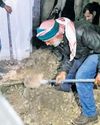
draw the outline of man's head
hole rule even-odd
[[[88,21],[94,24],[97,24],[98,26],[99,22],[100,12],[100,7],[99,3],[95,2],[91,2],[93,3],[89,3],[84,7],[83,12],[84,18]]]
[[[64,17],[60,18],[59,18],[55,20],[51,19],[52,20],[47,20],[41,23],[40,27],[38,28],[37,29],[37,37],[48,45],[52,45],[56,47],[57,46],[60,44],[63,38],[63,37],[65,33],[66,38],[67,38],[70,50],[70,60],[73,60],[74,56],[75,58],[76,50],[76,43],[77,43],[76,39],[76,35],[74,23],[69,19]]]
[[[54,47],[58,46],[61,42],[63,38],[64,30],[64,25],[60,24],[56,21],[53,19],[49,20],[47,20],[41,23],[40,27],[38,28],[37,29],[37,35],[38,39],[43,40],[41,41],[45,42],[46,45],[53,45]]]
[[[84,14],[85,19],[90,22],[92,23],[93,20],[96,13],[95,12],[95,11],[92,13],[91,14],[89,10],[86,10]]]

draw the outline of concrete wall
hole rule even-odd
[[[34,0],[34,5],[32,10],[33,12],[33,28],[36,28],[40,23],[40,14],[41,8],[40,3],[41,5],[41,0]]]
[[[46,20],[49,16],[51,11],[52,11],[55,1],[56,0],[42,0],[42,4],[41,15],[41,21]]]

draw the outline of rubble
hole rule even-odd
[[[44,85],[38,84],[38,78],[49,79],[50,79],[54,78],[57,72],[58,71],[56,71],[59,65],[59,61],[58,61],[56,56],[49,50],[43,49],[44,50],[40,49],[33,53],[29,59],[26,59],[19,63],[16,63],[12,65],[8,63],[2,63],[5,69],[9,70],[8,71],[3,77],[3,78],[0,82],[0,83],[5,84],[9,83],[9,86],[4,86],[4,85],[0,88],[3,95],[8,100],[15,110],[19,115],[23,121],[25,125],[72,125],[72,120],[77,117],[80,113],[80,108],[77,104],[75,96],[77,95],[71,91],[70,93],[65,92],[61,92],[56,90],[55,87],[48,84]],[[94,90],[95,97],[98,111],[100,110],[100,92],[99,88]],[[16,84],[11,84],[11,80],[13,82],[12,83],[16,81],[20,83]],[[99,122],[94,125],[100,125],[100,120]],[[25,84],[21,84],[25,82],[23,81],[27,82]],[[31,80],[29,78],[30,76]]]

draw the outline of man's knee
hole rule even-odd
[[[96,63],[98,62],[98,55],[96,54],[94,54],[89,56],[88,55],[87,60],[91,60],[89,61]]]
[[[82,64],[78,70],[76,74],[76,79],[80,79],[93,78],[96,74],[97,66],[98,62],[98,58],[97,54],[92,55],[88,56],[84,62]]]
[[[82,70],[78,70],[80,71],[77,71],[76,75],[76,79],[85,79],[86,77],[86,75],[84,74],[88,73],[84,70],[85,71]]]

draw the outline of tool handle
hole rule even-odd
[[[62,83],[66,83],[64,82],[69,83],[77,83],[75,82],[80,83],[82,83],[80,82],[85,83],[95,82],[95,79],[67,79],[60,82]],[[41,82],[42,84],[51,83],[56,83],[56,80],[42,80]]]
[[[65,79],[67,80],[63,80],[62,83],[66,83],[64,82],[70,83],[83,82],[94,82],[96,80],[94,79]],[[56,80],[50,80],[47,82],[56,82]]]
[[[10,17],[9,13],[7,13],[7,19],[8,31],[9,44],[10,54],[10,59],[13,60],[13,51],[12,38],[11,30]]]

